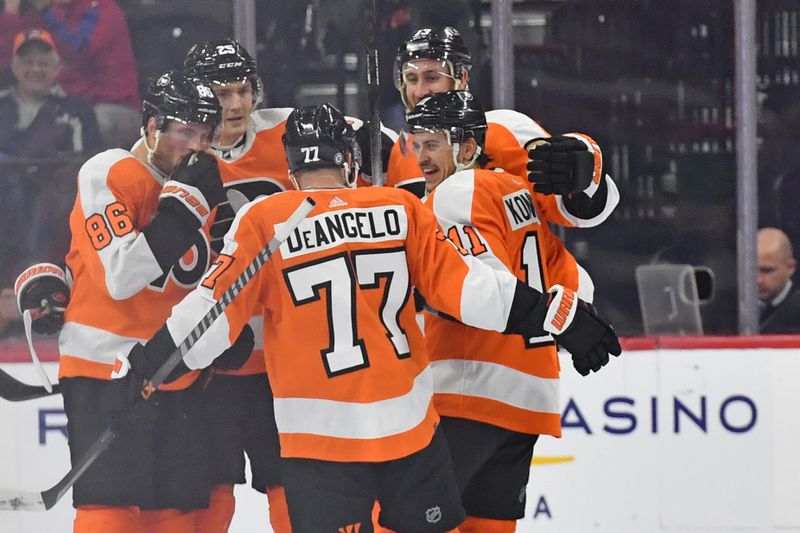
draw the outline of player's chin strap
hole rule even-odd
[[[154,133],[154,144],[152,148],[148,145],[146,134],[146,130],[144,126],[140,130],[140,134],[142,142],[147,151],[146,160],[149,166],[156,170],[162,176],[166,177],[166,174],[157,167],[153,162],[153,155],[157,149],[159,143],[160,137],[160,130],[156,129]]]
[[[32,326],[33,318],[30,308],[23,311],[23,322],[25,333],[33,364],[41,381],[44,388],[50,393],[52,392],[53,388],[51,383],[36,352],[32,338]],[[45,300],[44,305],[48,304]]]
[[[471,159],[465,163],[459,162],[459,154],[461,143],[453,143],[451,139],[451,133],[447,130],[443,130],[447,137],[448,143],[452,146],[453,160],[455,167],[455,172],[457,172],[475,167],[477,160],[482,151],[480,146],[476,146],[476,150]]]

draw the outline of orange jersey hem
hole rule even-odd
[[[59,379],[77,377],[85,377],[102,380],[111,381],[111,374],[114,369],[114,365],[90,361],[70,355],[61,355],[59,369]],[[168,384],[163,384],[157,388],[160,390],[169,391],[186,389],[196,381],[200,373],[200,370],[194,370]]]
[[[285,458],[305,458],[336,462],[384,462],[406,457],[423,449],[430,444],[439,421],[439,416],[431,403],[422,422],[406,432],[377,439],[353,439],[332,437],[303,433],[280,433],[281,456]]]
[[[519,408],[494,400],[454,394],[436,393],[434,397],[434,405],[438,413],[442,416],[468,419],[527,434],[544,434],[556,437],[561,437],[561,414],[551,413],[534,412]]]

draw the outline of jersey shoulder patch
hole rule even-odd
[[[519,139],[527,140],[538,137],[548,137],[549,133],[533,119],[519,112],[508,109],[489,110],[486,114],[486,117],[489,128],[500,126],[508,130]]]

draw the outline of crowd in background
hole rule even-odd
[[[10,287],[20,270],[36,260],[60,260],[69,246],[66,220],[75,194],[75,175],[85,159],[104,148],[129,146],[138,138],[141,90],[155,73],[177,66],[191,43],[232,35],[232,2],[220,0],[210,2],[135,0],[5,0],[0,15],[0,186],[0,243],[0,287]],[[616,118],[589,133],[609,136],[602,144],[623,192],[615,226],[565,239],[579,259],[610,293],[597,298],[623,334],[643,333],[632,277],[613,267],[619,260],[637,264],[652,261],[703,263],[718,273],[717,301],[705,308],[706,333],[732,333],[735,329],[735,292],[725,276],[735,270],[731,206],[702,195],[718,186],[712,179],[687,188],[685,176],[703,175],[708,154],[701,154],[689,163],[683,154],[660,162],[657,145],[640,150],[642,159],[654,168],[641,169],[643,180],[623,176],[635,157],[634,148],[618,142],[615,131],[636,136],[636,121],[647,123],[647,112],[624,87],[608,84],[600,59],[569,67],[593,76],[584,92],[575,89],[578,77],[556,79],[564,88],[565,108],[579,116],[582,123],[594,114],[622,118],[635,107],[633,124],[621,124]],[[273,108],[329,100],[353,116],[365,116],[363,57],[364,2],[276,1],[257,1],[257,60],[266,88],[265,104]],[[489,53],[488,3],[478,0],[378,1],[382,118],[393,129],[403,126],[403,108],[391,79],[395,48],[417,27],[451,25],[460,28],[476,59],[473,78],[482,82],[470,89],[485,103],[490,102],[491,60]],[[767,175],[761,175],[762,225],[779,226],[786,230],[789,256],[799,240],[796,210],[785,205],[800,176],[789,161],[778,175],[782,142],[770,125],[775,112],[762,111]],[[519,109],[548,124],[560,124],[543,88],[555,81],[535,74],[523,80],[519,106],[538,107]],[[541,73],[559,62],[570,65],[570,51],[546,43],[532,51],[523,47],[517,57],[520,66]],[[658,251],[615,250],[642,219],[658,225],[659,236],[648,240]],[[564,18],[575,17],[576,2],[550,3],[553,36],[565,31]],[[683,227],[680,222],[701,214],[732,238],[723,241],[694,227]],[[17,331],[7,290],[0,295],[0,337]],[[328,83],[336,91],[315,93],[307,85],[310,78]],[[774,101],[790,101],[782,94],[761,83],[760,88]],[[585,92],[606,103],[587,110]],[[694,7],[681,2],[676,8],[687,18]],[[671,208],[677,212],[673,222],[660,223]],[[675,207],[674,195],[685,194],[688,200]],[[708,105],[710,118],[704,125],[713,125],[716,109]],[[687,106],[703,97],[688,93]],[[782,269],[791,283],[795,268]],[[354,100],[350,84],[360,90]]]

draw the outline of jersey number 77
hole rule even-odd
[[[363,341],[358,334],[359,313],[369,312],[357,307],[357,291],[379,289],[381,277],[386,279],[381,305],[377,312],[397,357],[401,359],[410,357],[408,340],[405,332],[399,323],[400,312],[409,301],[410,285],[405,249],[401,248],[357,251],[350,254],[345,252],[314,261],[307,262],[284,270],[284,278],[296,306],[307,305],[321,300],[321,289],[326,288],[326,308],[329,333],[329,345],[320,352],[327,373],[330,377],[364,368],[369,366]]]

